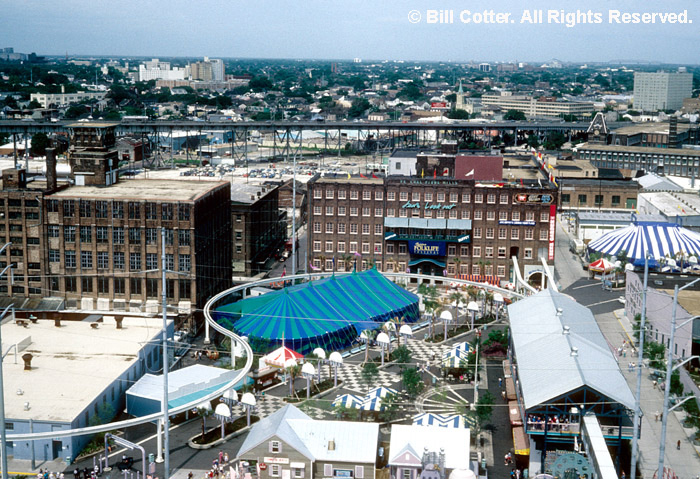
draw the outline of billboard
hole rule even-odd
[[[443,241],[429,241],[409,240],[408,243],[409,253],[414,255],[431,256],[446,256],[446,243]]]

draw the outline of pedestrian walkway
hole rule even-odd
[[[637,381],[637,367],[642,367],[642,375],[640,405],[643,413],[639,443],[639,471],[643,478],[652,479],[658,468],[662,421],[660,417],[663,406],[664,391],[656,384],[650,374],[650,370],[643,365],[637,365],[636,352],[628,351],[627,357],[617,355],[622,373],[632,391],[636,393]],[[669,413],[667,424],[666,443],[664,465],[672,469],[676,476],[680,479],[695,479],[700,471],[700,456],[697,448],[691,442],[689,435],[690,430],[684,429],[681,423],[684,413],[681,411]],[[623,335],[631,337],[633,332],[629,321],[620,321],[619,318],[623,317],[622,310],[616,312],[600,315],[598,321],[607,324],[620,324]],[[621,336],[603,328],[605,334],[615,336],[606,338],[613,344],[618,344]],[[636,363],[634,368],[627,367],[630,362]],[[680,440],[680,450],[676,447]]]

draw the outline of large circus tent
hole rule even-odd
[[[630,261],[643,260],[648,251],[654,259],[700,256],[700,234],[694,232],[673,223],[635,222],[629,226],[612,231],[592,241],[588,245],[589,250],[598,252],[605,255],[615,256],[624,249]]]
[[[350,346],[363,330],[379,328],[385,322],[398,316],[406,323],[416,322],[419,318],[418,297],[390,281],[374,268],[360,273],[355,272],[343,275],[334,275],[324,279],[287,287],[281,290],[223,305],[211,313],[217,323],[241,336],[246,336],[253,350],[257,352],[267,352],[283,344],[305,356],[319,346],[327,351],[341,350]]]

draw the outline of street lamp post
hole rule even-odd
[[[472,301],[468,303],[467,309],[470,313],[471,317],[471,325],[470,329],[474,329],[475,316],[478,311],[479,311],[479,307],[477,303],[474,301]]]
[[[634,479],[636,476],[636,466],[638,454],[638,447],[639,427],[641,419],[641,405],[640,407],[641,392],[642,370],[641,365],[643,362],[643,352],[645,336],[646,310],[647,289],[649,268],[648,263],[649,255],[645,254],[644,283],[642,294],[642,307],[639,336],[638,359],[637,378],[635,401],[634,425],[632,447],[632,456],[630,470],[630,478]]]
[[[310,382],[316,374],[314,366],[310,362],[306,362],[302,367],[302,375],[305,377],[307,385],[306,392],[306,399],[308,400],[310,397]]]
[[[495,304],[496,302],[496,323],[497,321],[498,323],[499,317],[500,306],[504,303],[504,299],[502,294],[497,292],[493,294],[493,300]]]
[[[676,316],[678,299],[678,295],[680,291],[687,288],[700,281],[700,277],[682,287],[675,286],[674,291],[674,296],[672,310],[671,326],[668,351],[664,396],[661,436],[659,454],[659,461],[657,474],[657,478],[661,479],[663,477],[667,421],[669,411],[668,406],[670,391],[671,375],[674,369],[673,364],[673,352],[675,332],[677,328],[676,323]],[[695,316],[681,323],[678,327],[682,326],[700,317],[700,316]],[[682,363],[677,366],[681,366]]]
[[[473,406],[475,409],[477,404],[478,398],[478,376],[479,354],[479,350],[481,334],[481,330],[479,328],[476,332],[476,350],[474,378],[474,393]]]
[[[338,367],[343,365],[343,359],[341,354],[337,352],[332,352],[329,356],[329,360],[330,364],[334,367],[334,387],[337,387],[337,375]]]

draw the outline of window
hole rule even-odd
[[[512,214],[512,220],[515,221],[520,221],[520,212],[516,211],[513,211]]]
[[[494,228],[488,227],[490,228],[486,228],[486,239],[493,239],[494,237]]]
[[[346,207],[344,206],[338,206],[338,216],[345,216],[346,214]]]
[[[396,192],[392,191],[388,191],[390,192],[387,192],[387,200],[390,201],[395,201],[396,199]]]
[[[479,246],[473,246],[473,251],[472,256],[475,257],[481,257],[481,247]]]
[[[162,220],[166,221],[170,221],[173,220],[173,211],[174,207],[172,203],[162,203],[161,208],[161,216]]]
[[[146,228],[146,244],[148,245],[152,245],[157,244],[157,229],[155,228]]]
[[[367,190],[364,190],[362,195],[362,199],[365,201],[367,201],[371,200],[371,191]]]
[[[133,295],[141,295],[142,293],[142,282],[141,278],[130,278],[130,294]]]
[[[350,234],[357,234],[358,232],[358,227],[357,223],[351,223],[350,226]]]
[[[281,466],[277,464],[270,464],[270,476],[273,477],[278,477],[280,476]]]
[[[485,250],[485,258],[493,258],[493,247],[486,246],[484,252]]]
[[[339,241],[337,244],[337,252],[340,253],[345,253],[345,242],[343,241]]]
[[[314,241],[313,244],[313,251],[316,252],[321,252],[321,241]]]
[[[154,253],[146,253],[146,270],[150,270],[159,269],[158,260],[158,254]]]
[[[125,294],[125,279],[123,278],[114,278],[113,281],[114,289],[114,293],[117,294],[121,294],[121,295]]]
[[[337,226],[337,233],[340,234],[345,234],[346,232],[346,224],[344,223],[338,223]]]
[[[338,199],[344,200],[345,198],[346,200],[346,191],[344,190],[339,190],[338,193]]]
[[[383,228],[382,224],[375,224],[374,227],[374,234],[377,235],[382,235],[383,233]]]
[[[93,266],[93,261],[92,252],[90,251],[82,251],[81,254],[81,268],[86,269],[91,269]]]
[[[496,195],[493,193],[489,193],[487,196],[487,203],[490,204],[495,204],[496,202]]]
[[[463,193],[462,196],[462,203],[470,203],[471,201],[471,197],[470,193]]]
[[[586,204],[587,202],[587,195],[583,194],[579,194],[578,197],[578,203],[579,205]]]
[[[473,237],[476,239],[478,239],[482,237],[482,228],[480,227],[477,227],[473,228]]]
[[[504,277],[506,273],[506,270],[505,265],[498,265],[497,268],[497,276],[502,277]]]
[[[449,199],[450,203],[457,203],[458,201],[458,194],[456,193],[450,193]]]
[[[49,261],[52,262],[60,262],[60,250],[50,249],[49,252]]]
[[[73,200],[64,200],[63,203],[63,216],[66,217],[74,217],[75,215],[75,205]]]
[[[511,240],[518,240],[519,238],[519,229],[515,228],[512,228],[511,231]]]
[[[189,298],[191,293],[190,294],[191,286],[191,281],[187,279],[179,279],[178,281],[178,285],[180,298]]]
[[[79,200],[79,213],[81,218],[85,218],[90,217],[92,216],[91,211],[91,202],[87,200],[81,200],[83,199]]]
[[[350,253],[354,253],[358,251],[357,246],[358,245],[357,242],[350,242],[349,247],[349,251]]]
[[[506,248],[504,247],[498,247],[498,258],[505,258],[506,256]]]
[[[417,202],[419,202],[421,197],[420,191],[415,191],[413,192],[411,197],[412,201]]]
[[[569,204],[570,202],[570,194],[561,194],[561,200],[562,204]],[[614,197],[613,198],[614,200]],[[619,200],[619,197],[618,198]]]
[[[611,199],[611,206],[615,207],[619,207],[620,205],[620,196],[618,195],[613,195]],[[563,200],[563,194],[562,196],[562,202]]]
[[[374,216],[377,217],[383,217],[383,208],[379,207],[380,208],[375,208],[374,212]]]
[[[96,218],[107,218],[108,216],[108,202],[106,201],[96,201]]]
[[[359,194],[357,190],[351,190],[350,195],[350,199],[352,200],[356,200],[359,198]]]
[[[549,220],[549,212],[544,211],[540,213],[540,222],[548,222]]]
[[[80,242],[83,243],[91,243],[92,236],[91,227],[89,226],[80,226]]]
[[[383,191],[379,190],[375,191],[375,200],[383,200]]]
[[[314,222],[313,225],[313,232],[316,233],[321,233],[322,231],[320,222]]]
[[[150,278],[146,278],[146,293],[147,297],[153,298],[157,298],[159,296],[158,291],[158,285],[161,279]]]
[[[532,249],[528,248],[527,247],[524,251],[524,258],[527,259],[532,259]]]
[[[329,188],[330,189],[327,189],[325,193],[326,193],[326,199],[333,199],[334,197],[334,190]]]
[[[313,199],[322,199],[323,192],[319,187],[318,189],[314,189]]]
[[[165,269],[172,271],[173,271],[175,267],[174,264],[174,254],[172,254],[166,253],[165,258]]]
[[[509,198],[508,194],[501,194],[499,200],[500,204],[508,204]]]
[[[124,228],[122,227],[114,227],[113,230],[113,244],[124,244],[125,235],[124,234]]]
[[[437,201],[438,203],[442,203],[445,202],[445,193],[443,192],[438,192],[437,195]]]
[[[282,446],[280,441],[276,441],[272,440],[274,441],[270,441],[269,448],[269,452],[272,453],[281,453],[282,449]]]
[[[334,207],[332,206],[326,206],[326,210],[325,214],[328,216],[332,216],[334,212]]]
[[[192,260],[190,259],[190,255],[186,254],[182,254],[178,256],[178,265],[179,271],[182,271],[184,273],[189,273],[192,268]]]
[[[363,235],[367,235],[370,234],[370,225],[368,224],[362,224],[362,233]]]
[[[129,219],[140,219],[140,204],[137,202],[128,202],[128,211]]]
[[[534,222],[535,221],[535,217],[534,212],[530,211],[528,211],[525,216],[525,220],[530,222]]]
[[[325,251],[329,253],[332,253],[333,251],[333,242],[331,241],[326,241],[325,244]]]
[[[85,293],[91,293],[93,290],[93,278],[91,277],[82,277],[81,280],[81,284],[82,292]]]
[[[51,238],[57,238],[60,236],[60,232],[59,227],[58,225],[49,225],[48,228],[48,237]]]
[[[145,202],[145,215],[147,220],[153,220],[157,219],[157,208],[156,203],[151,202],[147,202],[146,204]]]
[[[448,248],[448,256],[455,256],[456,254],[456,245],[449,245]]]
[[[483,219],[483,211],[481,210],[475,210],[474,213],[474,220],[478,221]]]
[[[141,258],[141,253],[137,252],[131,252],[130,255],[130,271],[139,271],[142,269]]]
[[[119,202],[115,201],[112,205],[112,217],[115,219],[123,219],[124,217],[124,206],[122,202]]]
[[[483,203],[483,194],[481,193],[476,193],[474,196],[474,202],[477,203]]]
[[[495,211],[491,210],[488,210],[487,213],[487,220],[490,221],[494,221],[495,219]]]
[[[393,208],[387,208],[386,215],[388,217],[395,217],[395,209]]]
[[[322,207],[320,206],[314,206],[313,213],[315,215],[321,215],[322,213]]]
[[[462,210],[462,214],[461,215],[462,219],[470,219],[471,215],[471,214],[470,210]]]
[[[189,221],[190,219],[190,205],[186,204],[182,204],[178,205],[178,220],[181,221]]]
[[[141,229],[137,227],[130,227],[128,231],[129,237],[129,243],[132,244],[139,244],[141,241]],[[99,238],[98,241],[99,243]]]
[[[108,269],[109,267],[109,253],[107,252],[106,252],[101,251],[97,252],[97,268],[100,269]]]
[[[358,208],[356,207],[351,207],[350,210],[350,216],[358,216]]]
[[[534,236],[534,230],[531,228],[526,228],[525,231],[525,239],[528,240],[533,240]]]
[[[540,234],[539,236],[541,241],[545,241],[548,240],[548,232],[546,229],[542,229],[540,230]]]
[[[65,277],[64,279],[65,291],[68,292],[76,292],[77,290],[77,281],[75,277]]]
[[[364,254],[369,254],[370,252],[370,244],[366,242],[363,242],[362,245],[362,251],[360,251]]]
[[[499,228],[498,233],[498,238],[501,239],[507,239],[507,228]]]
[[[365,217],[369,217],[371,209],[368,207],[363,207],[362,210],[362,216]]]
[[[374,243],[374,252],[377,254],[382,254],[382,243]]]
[[[51,200],[47,200],[47,211],[50,213],[58,213],[59,211],[58,200],[52,199]]]
[[[595,195],[595,206],[602,206],[603,202],[603,195]]]
[[[71,250],[66,250],[64,253],[64,257],[65,267],[68,268],[75,268],[77,267],[76,256],[76,252]]]
[[[401,191],[399,195],[400,197],[400,201],[407,201],[408,199],[408,192],[404,191]]]
[[[115,270],[121,270],[125,269],[125,254],[122,252],[114,252],[113,255],[113,266]]]
[[[190,246],[191,237],[190,230],[184,230],[180,229],[179,231],[178,229],[178,242],[179,246]]]
[[[480,273],[480,265],[478,264],[473,264],[472,267],[472,274],[477,275],[481,274]]]
[[[399,243],[398,251],[399,255],[406,255],[407,253],[407,244],[403,243],[401,243],[400,245]]]

